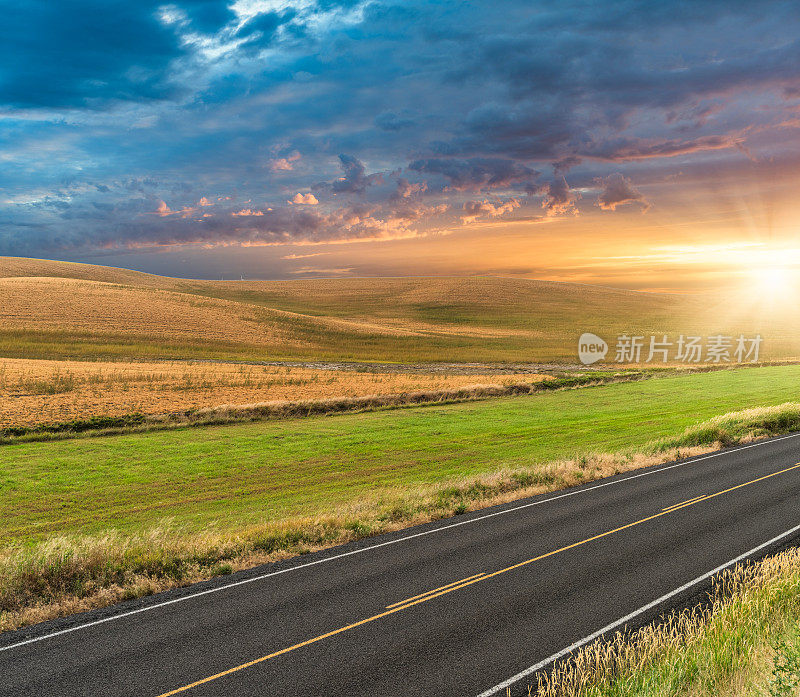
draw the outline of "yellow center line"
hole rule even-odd
[[[700,500],[705,498],[705,494],[691,499],[675,504],[666,507],[661,510],[666,511],[671,511],[672,509],[676,509],[692,503],[699,502]]]
[[[673,507],[667,510],[667,512],[671,513],[676,511],[696,504],[704,501],[711,498],[716,495],[706,497],[702,497],[696,500]]]
[[[691,501],[593,536],[488,574],[478,574],[476,577],[442,587],[442,590],[436,590],[417,599],[410,599],[385,611],[258,658],[159,695],[157,697],[169,697],[221,678],[271,659],[370,623],[441,596],[514,570],[555,555],[670,514],[685,507],[709,500],[742,488],[800,468],[800,462],[792,466],[704,497],[695,501]]]
[[[409,602],[451,587],[452,587],[486,574],[482,572],[472,576],[428,591],[406,599],[390,605],[386,606],[386,609],[390,609],[402,605],[404,605]]]

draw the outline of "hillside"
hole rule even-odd
[[[165,278],[135,271],[98,265],[87,264],[19,257],[0,257],[0,278],[17,277],[39,277],[66,278],[113,283],[157,287],[168,284],[172,279]]]
[[[584,331],[593,331],[610,339],[620,333],[661,334],[765,333],[765,356],[777,358],[799,355],[797,318],[771,317],[733,305],[727,298],[646,293],[575,284],[488,277],[452,278],[376,278],[281,281],[208,281],[175,279],[100,266],[3,257],[0,261],[0,356],[33,358],[106,358],[123,357],[371,360],[400,362],[449,361],[574,362],[577,337]]]

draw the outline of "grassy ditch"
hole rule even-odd
[[[537,685],[529,688],[530,694],[542,697],[692,697],[794,697],[800,693],[800,550],[795,548],[758,562],[741,565],[715,579],[708,603],[669,616],[632,634],[619,633],[612,639],[593,643],[558,665],[548,674],[540,675]]]
[[[211,525],[199,530],[187,519],[129,531],[110,531],[93,535],[76,534],[28,540],[22,537],[0,550],[0,631],[154,592],[290,556],[529,495],[551,491],[633,469],[711,450],[723,443],[729,444],[800,429],[800,403],[790,403],[726,414],[692,426],[673,437],[665,437],[616,454],[589,454],[567,459],[387,491],[371,497],[351,497],[348,503],[314,516],[280,518],[274,521],[225,529]]]

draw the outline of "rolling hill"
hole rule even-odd
[[[649,335],[764,333],[764,357],[776,359],[800,355],[800,326],[793,313],[765,313],[721,296],[647,293],[586,285],[493,277],[445,278],[371,278],[276,281],[213,281],[173,279],[110,267],[0,256],[0,356],[36,358],[179,358],[341,360],[369,361],[574,362],[577,337],[584,331],[593,331],[610,340],[622,333]]]

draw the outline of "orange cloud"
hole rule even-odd
[[[320,202],[317,199],[312,193],[303,194],[298,193],[287,203],[293,204],[316,205]]]
[[[291,254],[280,257],[285,260],[296,260],[320,256],[327,254],[326,252],[315,252],[317,253],[299,254]]]
[[[205,197],[203,196],[196,207],[186,206],[178,210],[171,209],[165,201],[160,200],[157,209],[154,213],[160,217],[165,217],[177,215],[183,218],[188,218],[197,213],[200,207],[214,205]],[[202,217],[209,217],[211,214],[207,214]]]
[[[165,201],[161,200],[157,209],[155,212],[155,214],[161,217],[172,215],[174,212],[168,206]]]

